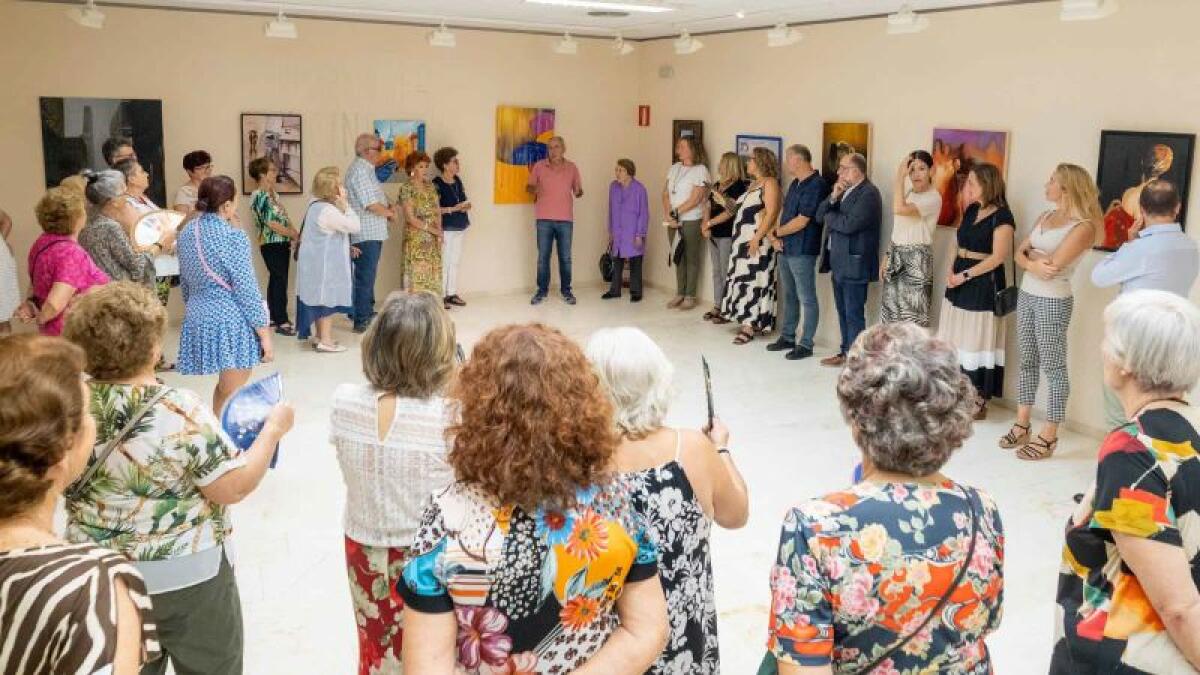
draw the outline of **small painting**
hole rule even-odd
[[[735,152],[744,162],[749,159],[753,150],[760,147],[768,149],[775,154],[777,162],[782,162],[783,142],[781,137],[749,134],[737,134],[735,140]]]
[[[89,168],[99,170],[108,168],[101,148],[108,138],[130,138],[140,164],[150,175],[150,184],[146,194],[158,206],[166,206],[166,196],[163,139],[162,101],[154,99],[126,99],[41,97],[40,104],[45,185],[49,187],[58,185],[62,179]]]
[[[934,162],[932,176],[933,184],[942,197],[942,208],[938,218],[938,225],[956,228],[960,225],[966,206],[963,202],[962,189],[971,168],[976,164],[987,163],[994,165],[1000,170],[1001,176],[1006,177],[1009,140],[1008,132],[961,129],[935,128],[933,132],[932,155]]]
[[[302,117],[297,114],[275,114],[243,113],[241,117],[241,166],[244,194],[250,194],[256,187],[255,181],[250,177],[248,168],[251,161],[260,157],[268,157],[278,169],[277,190],[279,194],[303,194],[302,133]]]
[[[823,140],[821,166],[823,176],[828,184],[832,185],[837,179],[837,168],[841,158],[848,154],[859,153],[868,159],[868,168],[871,157],[869,149],[870,139],[870,127],[869,123],[851,122],[826,122],[823,126]]]
[[[548,155],[547,145],[555,133],[556,111],[551,108],[537,108],[501,105],[496,108],[496,146],[494,200],[495,204],[520,204],[533,203],[534,197],[525,189],[533,165]]]
[[[1150,181],[1161,178],[1174,184],[1179,191],[1182,204],[1179,221],[1185,228],[1195,141],[1195,134],[1102,130],[1097,178],[1105,226],[1097,237],[1096,248],[1109,251],[1115,250],[1128,239],[1128,230],[1141,213],[1138,205],[1142,189]]]
[[[405,181],[404,163],[408,155],[415,151],[426,152],[426,134],[424,122],[411,120],[375,120],[374,125],[374,132],[383,144],[383,151],[376,165],[376,176],[381,183],[399,183]]]
[[[673,120],[672,127],[671,154],[671,163],[673,164],[680,161],[674,152],[680,138],[687,137],[694,138],[700,148],[704,149],[703,138],[703,121],[697,120]]]

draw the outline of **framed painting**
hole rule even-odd
[[[704,149],[703,138],[703,121],[697,120],[673,120],[672,125],[671,152],[671,163],[673,164],[679,161],[675,151],[679,138],[689,137],[694,138],[697,142],[700,148]]]
[[[869,148],[870,142],[870,127],[869,123],[853,122],[826,122],[823,126],[821,161],[821,171],[827,183],[831,185],[837,180],[837,168],[842,156],[858,152],[867,158],[869,168],[871,157]]]
[[[376,165],[376,175],[381,183],[399,183],[405,180],[404,164],[408,155],[415,151],[426,152],[426,126],[423,121],[407,120],[375,120],[373,126],[374,134],[383,142],[383,151]]]
[[[532,165],[548,156],[547,144],[555,134],[556,113],[553,108],[537,108],[501,105],[496,108],[496,145],[494,189],[494,203],[499,204],[519,204],[532,203],[535,199],[526,189]]]
[[[248,168],[251,161],[260,157],[268,157],[278,169],[277,188],[278,194],[303,194],[304,188],[302,153],[302,120],[299,114],[280,114],[242,113],[241,118],[241,169],[243,184],[243,194],[250,194],[255,188],[255,181],[250,177]]]
[[[760,147],[768,149],[775,155],[777,162],[782,163],[783,142],[782,137],[751,134],[738,134],[735,138],[735,153],[742,158],[743,163],[749,159],[753,150]]]
[[[988,163],[997,167],[1003,177],[1007,177],[1009,138],[1008,132],[964,129],[935,128],[933,132],[932,149],[931,153],[934,161],[932,180],[942,199],[942,208],[938,218],[938,225],[957,228],[960,224],[966,207],[962,195],[962,189],[971,168],[977,164]]]
[[[126,99],[63,97],[41,97],[39,101],[41,123],[45,183],[47,187],[57,186],[62,179],[89,168],[99,170],[108,168],[101,148],[108,138],[130,138],[139,162],[150,175],[150,185],[146,195],[157,205],[167,207],[163,142],[162,101],[154,99]]]
[[[1096,176],[1105,226],[1097,234],[1096,249],[1114,251],[1128,239],[1128,231],[1140,213],[1138,205],[1142,189],[1150,181],[1161,178],[1174,184],[1179,191],[1182,205],[1179,220],[1185,228],[1196,135],[1181,133],[1101,130],[1099,163]]]

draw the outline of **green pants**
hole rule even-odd
[[[683,259],[676,265],[677,295],[685,297],[695,298],[697,294],[701,262],[704,251],[700,220],[681,221],[681,228],[670,228],[669,233],[670,241],[673,246],[676,237],[683,236]]]
[[[142,667],[140,675],[164,675],[167,670],[167,659],[171,660],[176,675],[241,675],[243,671],[243,627],[239,593],[234,573],[227,559],[223,556],[218,576],[194,586],[150,596],[163,657]]]

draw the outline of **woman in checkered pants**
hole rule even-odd
[[[1102,220],[1097,186],[1087,171],[1079,166],[1064,163],[1059,165],[1046,183],[1045,195],[1056,207],[1042,214],[1030,234],[1015,250],[1015,264],[1024,269],[1017,308],[1017,327],[1019,352],[1018,417],[1011,429],[1000,440],[1000,448],[1017,448],[1017,456],[1024,460],[1042,460],[1051,456],[1057,444],[1058,426],[1064,419],[1069,390],[1067,359],[1067,334],[1073,308],[1072,276],[1081,255],[1093,245]],[[1031,415],[1042,371],[1046,376],[1048,391],[1045,425],[1031,439]]]

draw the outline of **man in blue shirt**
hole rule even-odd
[[[787,351],[784,357],[790,360],[799,360],[813,355],[813,343],[819,319],[819,308],[815,286],[816,265],[822,238],[822,225],[816,221],[815,216],[820,203],[828,194],[826,183],[813,167],[811,152],[806,146],[797,144],[789,147],[785,152],[785,164],[793,179],[788,186],[781,213],[781,224],[772,237],[772,244],[780,253],[780,274],[782,290],[782,328],[780,338],[766,347],[768,351]],[[801,307],[803,307],[803,331],[798,341],[796,335]]]
[[[1129,240],[1093,268],[1092,282],[1101,288],[1120,284],[1120,293],[1143,289],[1149,289],[1169,291],[1186,298],[1200,271],[1200,251],[1195,240],[1184,233],[1178,219],[1182,203],[1177,188],[1167,180],[1157,179],[1147,184],[1142,190],[1139,201],[1141,215],[1129,232]],[[1106,420],[1112,429],[1127,423],[1126,414],[1114,393],[1105,385]]]

